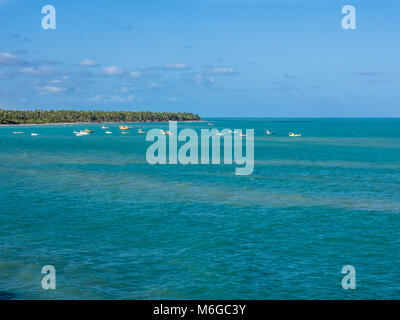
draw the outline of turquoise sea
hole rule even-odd
[[[235,176],[235,165],[148,165],[145,158],[146,150],[150,144],[136,129],[167,128],[167,123],[134,124],[130,135],[121,135],[117,124],[109,124],[112,135],[106,135],[100,124],[0,127],[0,297],[11,299],[400,299],[400,119],[259,119],[208,119],[204,122],[178,124],[178,128],[255,129],[255,169],[251,176]],[[41,267],[52,264],[56,269],[56,290],[42,290]],[[341,269],[344,265],[353,265],[356,269],[356,290],[343,290]],[[87,128],[96,130],[89,136],[76,137],[72,131]],[[302,133],[302,137],[288,137],[288,131]],[[269,137],[264,134],[265,128],[278,133]],[[24,131],[24,135],[13,135],[12,131]],[[41,134],[35,137],[29,136],[31,132]]]

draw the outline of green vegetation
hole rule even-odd
[[[191,121],[200,120],[200,118],[197,114],[187,113],[155,112],[141,111],[137,112],[117,111],[84,111],[62,110],[42,110],[28,111],[6,110],[0,109],[0,124],[34,124],[57,123],[91,122],[153,122],[176,121]]]

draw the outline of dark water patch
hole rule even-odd
[[[16,294],[13,293],[8,291],[1,291],[0,289],[0,300],[11,300],[16,299]]]

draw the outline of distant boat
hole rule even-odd
[[[84,132],[89,133],[91,133],[95,131],[93,130],[85,129]]]
[[[112,132],[110,131],[106,131],[106,134],[112,134]]]
[[[242,134],[241,132],[240,136],[245,137],[248,135],[246,134]]]
[[[168,135],[172,135],[172,132],[168,131],[170,130],[164,131],[165,130],[160,130],[160,133],[163,134]]]
[[[290,132],[289,131],[289,136],[292,137],[299,137],[303,135],[301,134],[297,134]]]
[[[145,132],[140,129],[138,129],[138,133],[141,134],[145,134],[148,132]]]
[[[121,134],[129,134],[129,132],[123,131],[122,130]]]
[[[272,135],[277,133],[275,132],[271,132],[267,129],[265,132],[266,135]]]
[[[110,127],[101,126],[102,129],[108,129]]]
[[[24,132],[13,132],[13,134],[24,134]]]
[[[74,131],[74,132],[76,136],[80,136],[89,135],[89,132],[85,130],[82,130],[78,132]]]
[[[125,126],[119,126],[119,129],[122,130],[127,130],[131,129],[131,127]]]
[[[31,133],[31,136],[38,136],[40,134],[35,133]]]

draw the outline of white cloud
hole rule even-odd
[[[160,84],[156,82],[151,82],[150,84],[149,82],[149,87],[155,89],[161,88],[162,87],[161,84]]]
[[[42,76],[49,75],[54,73],[54,70],[50,67],[45,66],[41,66],[39,67],[28,67],[21,69],[21,73],[34,76]]]
[[[35,88],[43,94],[52,94],[61,93],[67,90],[66,89],[66,88],[59,87],[53,86],[46,86],[42,87],[37,87]]]
[[[131,95],[124,97],[112,95],[104,95],[100,94],[95,96],[90,99],[91,102],[110,103],[117,103],[130,102],[135,100],[135,96]]]
[[[21,62],[21,60],[16,57],[16,55],[7,52],[4,52],[0,53],[0,65],[10,65],[17,64]]]
[[[121,75],[123,72],[124,71],[120,68],[116,66],[108,66],[103,69],[103,73],[107,75]]]
[[[0,58],[9,59],[15,59],[16,57],[15,55],[10,53],[4,52],[2,53],[0,53]]]
[[[168,99],[168,102],[178,102],[183,100],[176,98],[178,97],[172,97]]]
[[[213,77],[207,77],[202,74],[197,74],[199,75],[195,75],[192,79],[192,82],[199,85],[207,84],[211,84],[215,82],[215,78]]]
[[[174,64],[165,64],[163,67],[163,69],[168,70],[186,70],[190,68],[190,67],[183,63],[176,63]]]
[[[81,67],[82,66],[98,66],[99,64],[99,62],[95,60],[87,59],[86,59],[80,62]]]
[[[218,75],[234,75],[238,74],[238,71],[234,70],[236,69],[225,67],[221,67],[223,68],[214,68],[207,71],[206,72],[207,74]]]
[[[130,76],[136,78],[140,78],[142,76],[142,72],[140,71],[132,71],[131,73],[130,71]]]
[[[130,87],[125,86],[121,87],[121,92],[126,93],[128,93],[132,91],[135,91],[135,88],[134,87]]]

